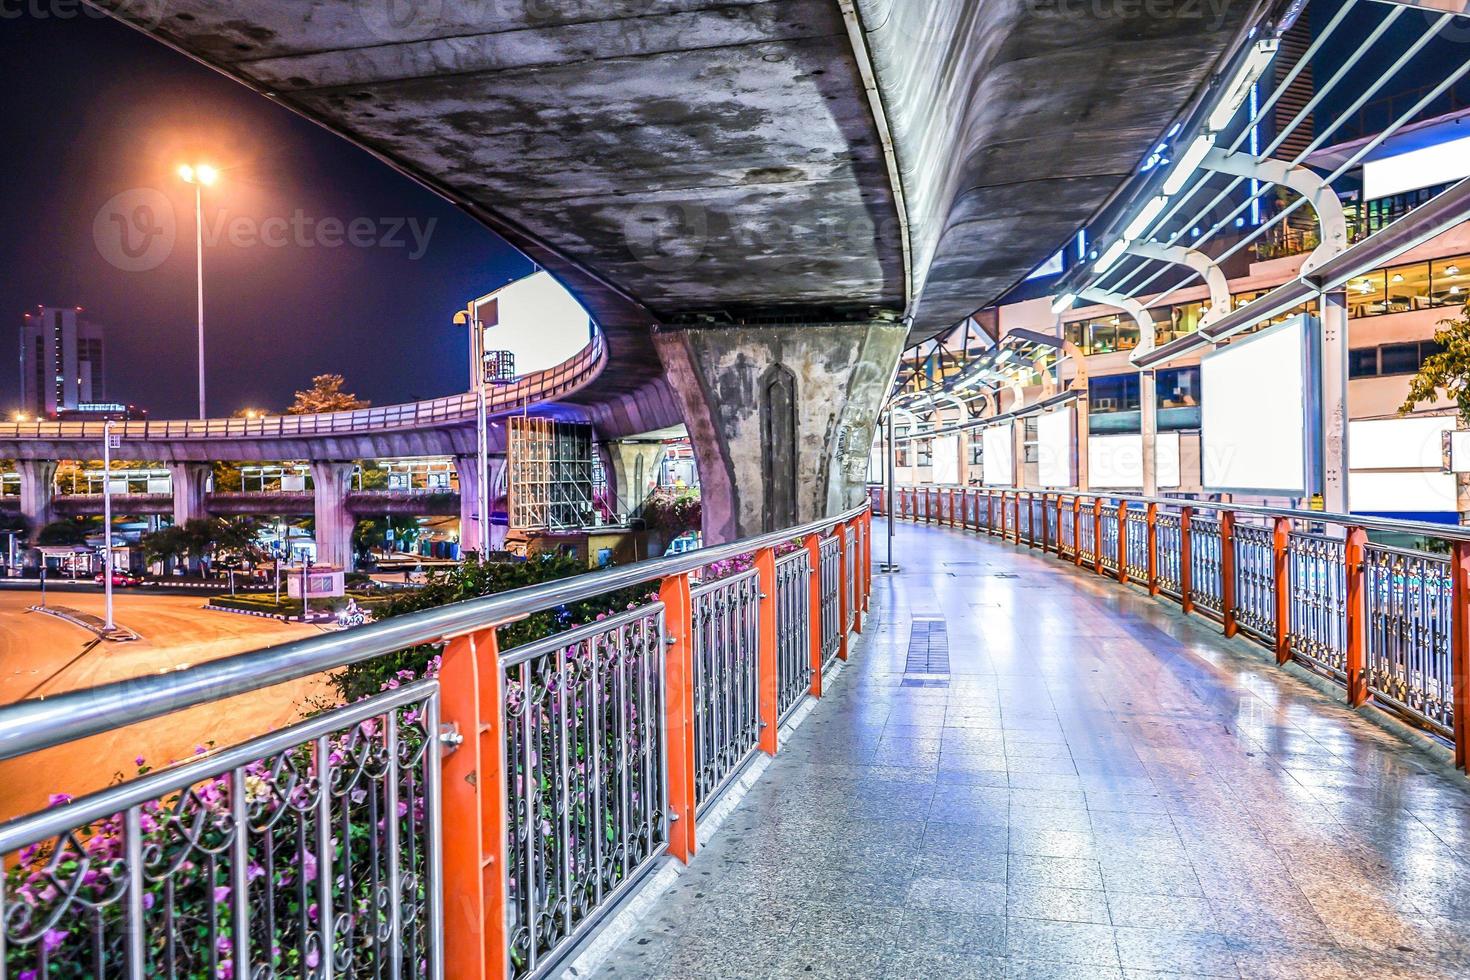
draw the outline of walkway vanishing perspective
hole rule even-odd
[[[898,576],[876,576],[870,620],[845,669],[737,809],[631,936],[602,964],[597,977],[1086,977],[1464,977],[1470,967],[1470,790],[1450,769],[1270,664],[1266,653],[1143,593],[1034,552],[961,531],[903,524],[898,528]],[[875,559],[884,535],[875,523]]]

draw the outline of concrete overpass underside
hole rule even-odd
[[[905,339],[936,333],[988,303],[1047,257],[1121,182],[1166,123],[1201,85],[1247,15],[1250,5],[1048,3],[881,0],[495,0],[424,0],[306,0],[293,4],[173,0],[164,7],[98,0],[121,18],[356,143],[459,205],[561,279],[593,314],[606,334],[610,357],[598,380],[566,400],[588,406],[609,438],[684,421],[694,434],[712,503],[707,530],[714,539],[804,519],[857,499],[856,462],[839,451],[866,442]],[[787,464],[814,445],[824,457],[817,463]]]

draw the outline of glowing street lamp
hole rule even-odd
[[[211,165],[202,163],[195,165],[183,164],[177,170],[181,179],[194,186],[196,193],[196,267],[198,358],[198,382],[199,416],[201,420],[206,418],[204,339],[203,272],[202,261],[203,249],[202,228],[202,190],[204,186],[213,186],[219,178],[219,171]]]

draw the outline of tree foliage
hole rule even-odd
[[[1418,372],[1410,381],[1408,396],[1399,409],[1400,414],[1409,414],[1420,404],[1437,401],[1441,391],[1456,403],[1461,419],[1470,422],[1470,304],[1466,305],[1457,319],[1440,320],[1433,340],[1442,349],[1425,359]]]
[[[181,525],[172,525],[142,536],[140,543],[149,561],[157,562],[170,560],[196,562],[203,560],[234,562],[245,560],[261,561],[265,554],[258,541],[263,524],[255,518],[236,518],[194,518]]]
[[[294,401],[286,410],[287,414],[297,415],[354,410],[369,407],[371,403],[343,390],[344,378],[339,374],[323,374],[312,377],[312,387],[303,391],[296,391]]]
[[[85,530],[77,521],[64,519],[51,522],[42,527],[38,534],[37,539],[38,544],[46,546],[73,546],[85,544]]]
[[[664,532],[673,536],[689,531],[699,531],[702,525],[702,506],[700,493],[697,488],[658,488],[644,503],[641,514],[648,528]]]
[[[585,562],[573,556],[547,553],[524,561],[498,562],[469,558],[448,572],[433,575],[424,587],[398,595],[377,607],[374,612],[379,620],[586,573]],[[500,627],[497,632],[499,650],[504,651],[651,600],[652,585],[638,586],[545,610]],[[342,697],[349,701],[374,693],[404,669],[420,675],[439,650],[432,646],[420,646],[349,666],[333,674],[330,682]]]

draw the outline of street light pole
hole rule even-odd
[[[489,550],[490,539],[488,441],[488,426],[483,334],[477,304],[473,304],[471,311],[472,348],[471,353],[476,395],[477,455],[477,495],[479,555],[482,560]]]
[[[204,342],[203,254],[202,217],[202,181],[196,180],[194,184],[196,193],[196,287],[197,311],[198,380],[199,417],[202,421],[207,417],[206,406]]]
[[[111,419],[104,421],[103,474],[104,565],[105,619],[104,630],[110,633],[114,629],[112,519],[110,467],[113,442],[112,427],[114,423]]]
[[[218,178],[218,170],[207,164],[192,166],[185,164],[178,169],[179,175],[184,181],[193,185],[196,193],[196,286],[199,419],[207,418],[206,409],[204,342],[203,244],[202,188],[206,185],[213,185]]]

